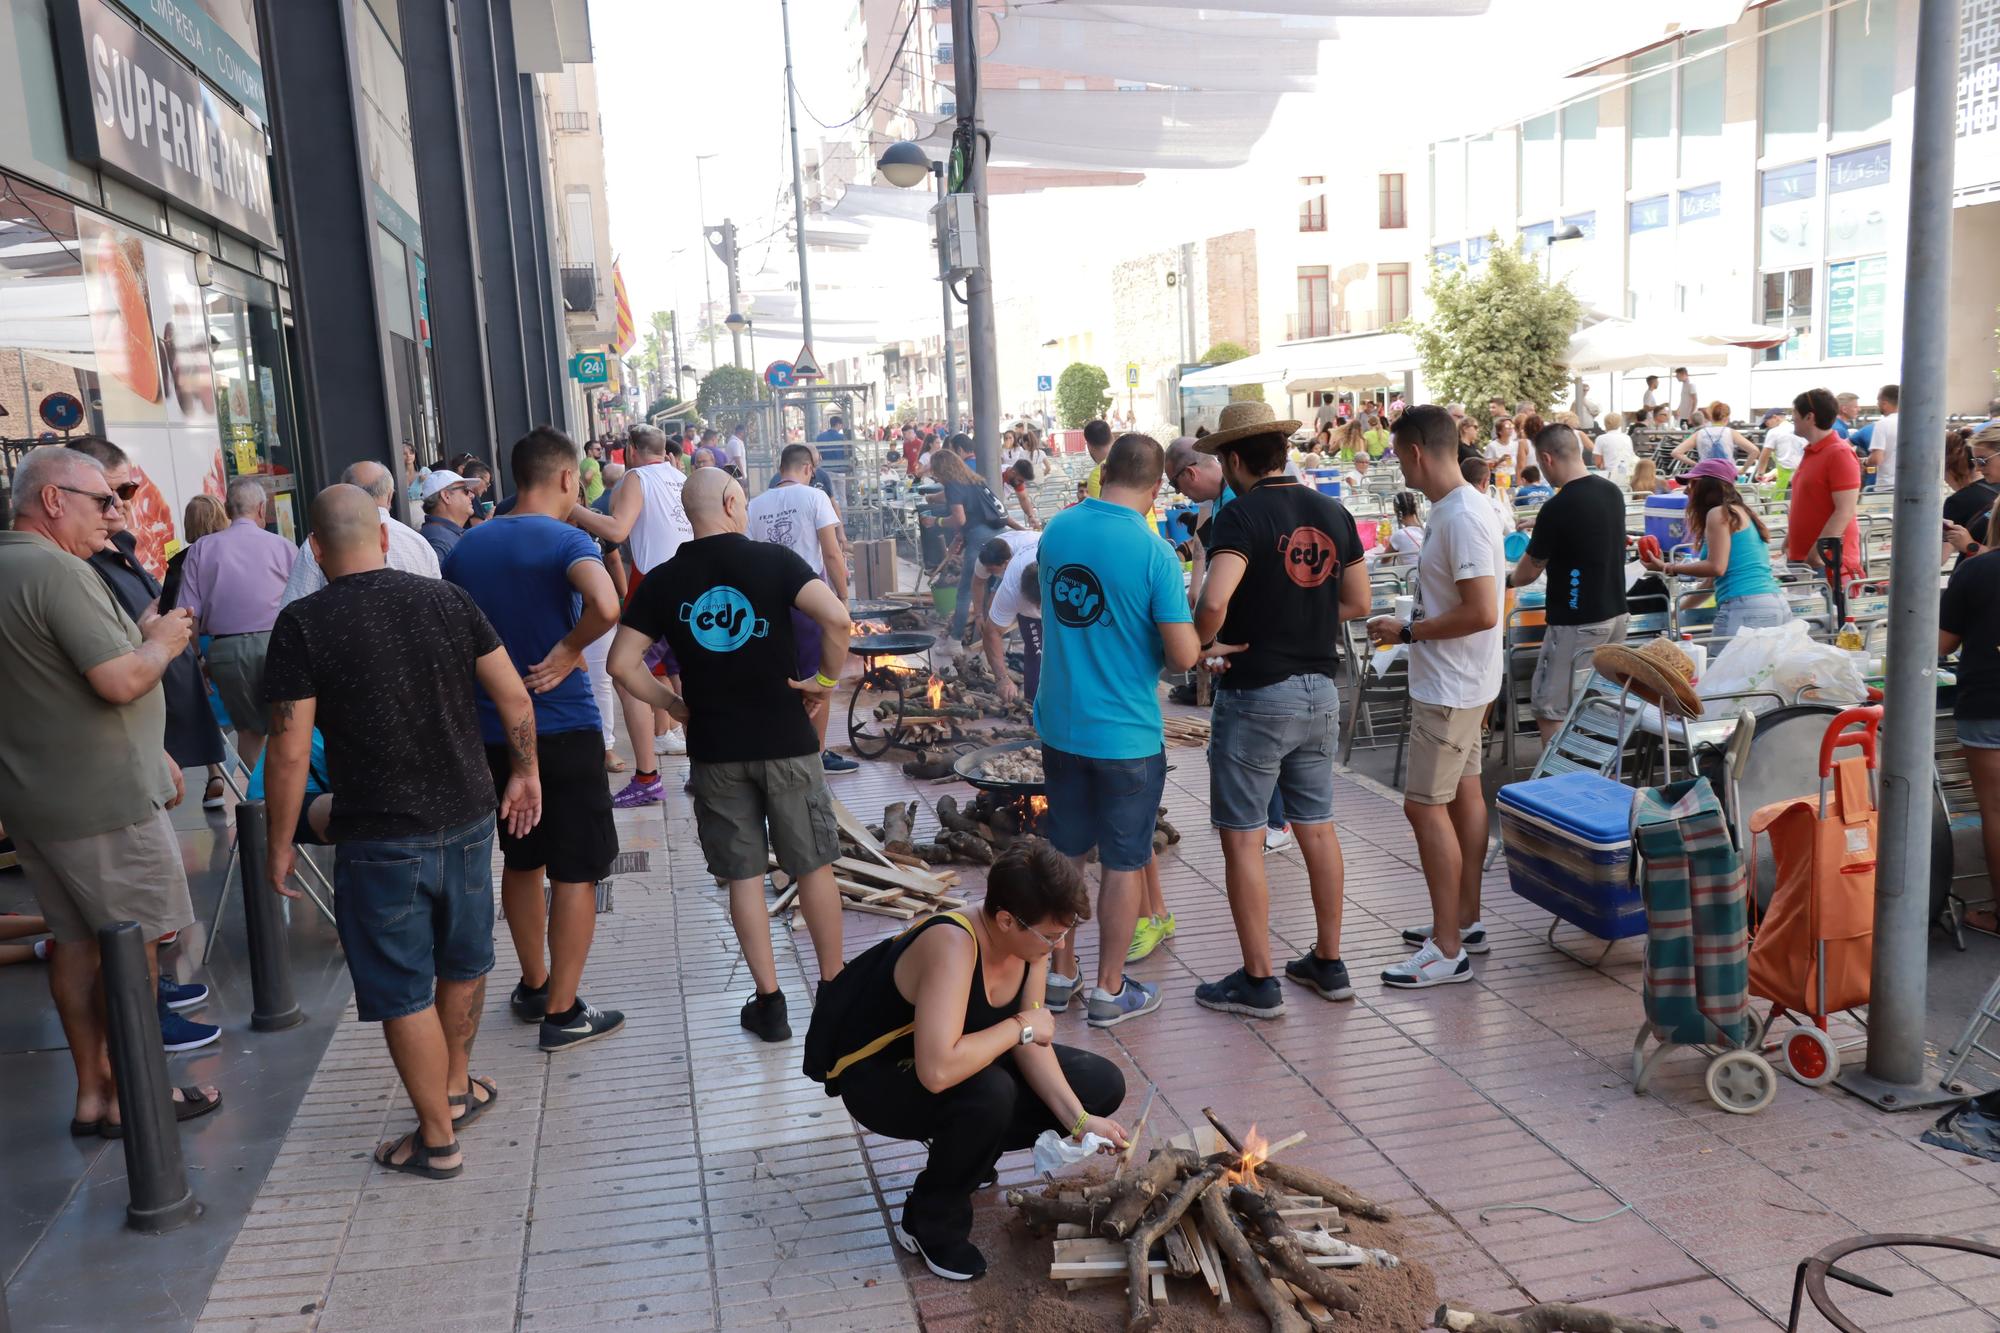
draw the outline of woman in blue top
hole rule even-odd
[[[1737,490],[1734,462],[1718,459],[1704,459],[1683,475],[1688,497],[1687,520],[1689,533],[1702,533],[1702,546],[1696,559],[1676,562],[1641,556],[1648,568],[1670,575],[1705,579],[1705,583],[1682,601],[1684,610],[1707,599],[1710,583],[1718,607],[1712,633],[1718,649],[1744,628],[1781,626],[1791,619],[1790,608],[1771,569],[1768,531]]]
[[[1759,449],[1729,425],[1730,406],[1717,400],[1710,403],[1705,412],[1707,423],[1684,440],[1674,451],[1673,458],[1681,461],[1695,454],[1700,461],[1718,459],[1732,464],[1732,482],[1734,478],[1734,466],[1740,454],[1752,459],[1759,455]]]

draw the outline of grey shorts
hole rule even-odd
[[[71,840],[41,841],[12,830],[20,860],[43,915],[58,942],[93,941],[98,928],[126,919],[137,923],[149,941],[191,924],[194,918],[178,840],[167,812],[163,809],[122,829]]]
[[[262,734],[266,731],[266,712],[262,697],[262,684],[269,639],[269,632],[218,636],[211,640],[206,657],[209,673],[234,727]]]
[[[1536,719],[1558,721],[1567,718],[1579,674],[1590,671],[1590,655],[1596,648],[1624,641],[1628,617],[1622,615],[1607,621],[1580,625],[1547,625],[1530,688],[1530,705]]]
[[[1299,675],[1262,687],[1216,690],[1209,755],[1212,826],[1226,831],[1264,830],[1273,788],[1280,792],[1286,820],[1307,825],[1330,823],[1333,817],[1333,770],[1339,734],[1339,695],[1334,681],[1323,675]]]
[[[803,756],[772,760],[690,764],[698,836],[710,874],[726,880],[761,879],[768,870],[768,856],[774,854],[781,868],[794,879],[831,863],[839,856],[838,827],[819,752]]]

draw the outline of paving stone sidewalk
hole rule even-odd
[[[1491,1309],[1568,1298],[1703,1330],[1781,1326],[1796,1261],[1831,1240],[1863,1231],[1941,1232],[2000,1240],[2000,1166],[1917,1144],[1925,1118],[1881,1116],[1842,1094],[1786,1084],[1760,1116],[1726,1116],[1706,1100],[1698,1057],[1670,1057],[1647,1097],[1630,1092],[1630,1043],[1640,1021],[1637,942],[1621,943],[1595,971],[1551,951],[1541,939],[1548,918],[1507,892],[1501,868],[1488,875],[1485,918],[1495,943],[1471,986],[1387,993],[1373,976],[1404,952],[1396,932],[1429,916],[1415,851],[1396,801],[1373,785],[1343,774],[1337,802],[1348,876],[1344,950],[1359,996],[1343,1006],[1292,993],[1286,1019],[1262,1024],[1197,1008],[1191,988],[1238,965],[1219,847],[1207,829],[1204,754],[1175,749],[1166,803],[1187,840],[1162,865],[1178,936],[1134,972],[1168,992],[1159,1013],[1102,1034],[1066,1021],[1061,1038],[1117,1060],[1133,1089],[1159,1084],[1151,1133],[1179,1133],[1209,1104],[1235,1119],[1312,1136],[1295,1156],[1398,1208],[1444,1292]],[[868,1137],[798,1072],[799,1042],[764,1048],[738,1029],[735,1011],[750,989],[720,892],[704,872],[673,759],[665,808],[619,813],[622,842],[650,865],[616,879],[613,912],[600,917],[584,993],[628,1014],[623,1034],[558,1058],[543,1057],[504,1004],[516,972],[503,932],[474,1067],[500,1081],[503,1100],[466,1138],[466,1175],[438,1185],[375,1170],[368,1151],[412,1123],[377,1030],[350,1021],[337,1034],[197,1327],[257,1331],[652,1329],[944,1330],[980,1327],[975,1290],[934,1279],[896,1250],[886,1228],[921,1160],[921,1149]],[[1898,1294],[1842,1297],[1848,1314],[1868,1329],[2000,1330],[2000,1267],[1961,1257],[1875,1252],[1854,1265]],[[1274,933],[1300,953],[1314,933],[1297,853],[1271,857]],[[955,787],[914,783],[878,762],[834,787],[864,821],[893,799],[934,800]],[[778,941],[781,972],[801,1036],[815,964],[803,927]],[[845,913],[849,956],[897,923]],[[1607,1221],[1582,1225],[1532,1211],[1481,1211],[1520,1202]],[[1033,1174],[1024,1155],[1003,1161],[1003,1185]]]

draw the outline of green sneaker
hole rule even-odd
[[[1176,931],[1176,922],[1174,914],[1169,912],[1162,925],[1161,934],[1163,939],[1172,938]]]
[[[1165,924],[1159,917],[1140,918],[1135,928],[1133,938],[1126,957],[1128,963],[1140,961],[1156,950],[1165,937],[1166,931]]]

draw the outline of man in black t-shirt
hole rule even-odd
[[[379,1022],[419,1119],[418,1129],[378,1147],[375,1161],[391,1170],[443,1180],[464,1170],[455,1131],[494,1100],[496,1084],[469,1076],[469,1052],[494,955],[490,859],[496,829],[494,780],[481,743],[473,680],[493,700],[508,740],[511,773],[498,802],[499,817],[518,838],[536,826],[541,812],[533,704],[498,635],[463,589],[441,580],[384,568],[389,536],[372,495],[345,484],[327,488],[313,501],[311,546],[329,585],[284,607],[273,626],[262,689],[272,717],[266,773],[270,884],[283,895],[299,896],[288,887],[315,726],[322,733],[334,794],[329,836],[335,843],[336,921],[362,1022]]]
[[[1289,436],[1299,423],[1274,421],[1268,406],[1231,403],[1218,430],[1196,446],[1217,457],[1236,499],[1215,515],[1208,569],[1195,608],[1196,629],[1208,656],[1226,661],[1214,702],[1210,751],[1211,819],[1222,840],[1232,909],[1245,965],[1225,978],[1196,987],[1196,1001],[1205,1007],[1263,1018],[1281,1016],[1286,1004],[1271,967],[1263,844],[1271,792],[1277,788],[1305,860],[1318,931],[1313,949],[1286,965],[1285,975],[1330,1000],[1350,999],[1353,992],[1340,953],[1344,861],[1333,819],[1333,772],[1340,706],[1334,679],[1342,621],[1367,615],[1371,601],[1363,552],[1353,519],[1341,504],[1285,475]]]
[[[841,907],[831,865],[839,853],[837,823],[824,778],[813,714],[826,708],[845,661],[851,624],[844,604],[791,548],[747,538],[747,503],[740,484],[718,469],[701,469],[688,480],[682,499],[695,537],[649,573],[627,606],[607,663],[612,676],[636,697],[667,710],[686,725],[697,831],[710,873],[730,883],[733,921],[759,923],[737,931],[757,992],[741,1011],[741,1024],[767,1042],[790,1038],[785,996],[778,986],[763,889],[769,854],[800,884],[799,898],[824,981],[842,967]],[[814,679],[793,679],[796,662],[791,613],[795,606],[821,628],[821,666]],[[646,648],[663,637],[673,652],[693,706],[644,666]]]
[[[1559,489],[1538,511],[1529,545],[1511,575],[1511,587],[1526,586],[1547,571],[1546,627],[1530,690],[1531,709],[1545,743],[1557,733],[1570,709],[1577,671],[1596,648],[1624,640],[1627,622],[1625,496],[1618,484],[1588,471],[1579,439],[1571,427],[1558,423],[1545,426],[1532,441],[1538,463],[1548,482]]]
[[[1960,653],[1954,711],[1957,738],[1971,778],[1980,813],[1989,884],[2000,889],[2000,552],[1990,550],[1966,559],[1952,574],[1942,601],[1938,650],[1941,656],[1956,650]]]

